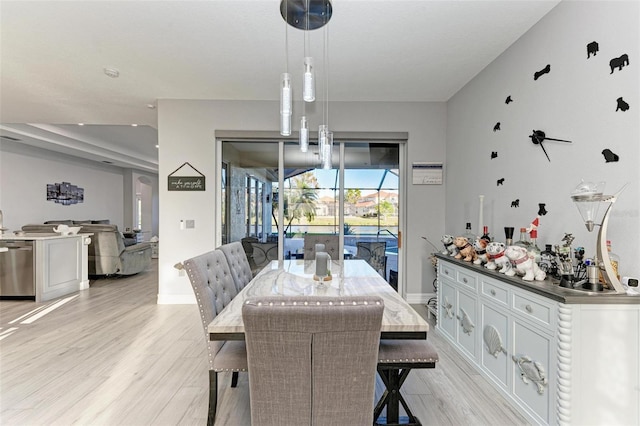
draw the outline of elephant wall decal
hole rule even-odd
[[[627,54],[624,54],[620,56],[621,57],[611,59],[610,63],[609,63],[611,71],[610,74],[612,74],[617,67],[620,72],[624,66],[628,66],[629,64],[629,59]]]

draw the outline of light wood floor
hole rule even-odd
[[[0,425],[205,425],[208,400],[208,375],[203,332],[195,305],[156,305],[157,273],[155,269],[136,276],[92,281],[90,289],[80,292],[63,304],[58,300],[42,303],[19,301],[0,301]],[[413,370],[403,388],[403,393],[416,414],[425,425],[505,425],[526,424],[525,420],[510,407],[503,398],[441,339],[436,331],[430,331],[429,338],[438,348],[441,360],[435,370]],[[230,375],[222,375],[219,396],[217,424],[235,426],[250,425],[248,376],[241,373],[238,388],[229,388]],[[426,316],[426,308],[415,306],[420,311]]]

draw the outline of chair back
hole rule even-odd
[[[183,264],[192,286],[200,312],[209,358],[209,370],[213,369],[215,355],[216,355],[224,343],[223,341],[209,341],[208,325],[224,307],[230,303],[237,293],[236,286],[232,278],[226,258],[222,251],[214,250],[184,261]]]
[[[242,307],[248,362],[252,424],[264,425],[372,425],[373,412],[376,370],[381,323],[384,306],[382,299],[374,297],[274,297],[251,298]]]
[[[272,261],[274,260],[278,260],[278,243],[270,242],[262,243],[258,242],[256,243],[252,243],[253,253],[253,258],[258,272],[262,269]]]
[[[386,279],[386,242],[359,242],[356,243],[357,249],[356,258],[363,259],[370,265],[381,275]]]
[[[331,256],[332,260],[339,260],[339,236],[331,234],[308,234],[304,236],[304,260],[315,260],[315,244],[325,244],[325,251]]]
[[[236,291],[239,292],[250,282],[253,277],[253,274],[243,246],[241,242],[236,241],[231,243],[226,244],[219,247],[219,250],[223,253],[226,258],[230,272],[236,287]]]

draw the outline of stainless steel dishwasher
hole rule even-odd
[[[0,251],[0,298],[35,298],[35,287],[33,241],[0,241],[0,247],[6,247],[8,251]]]

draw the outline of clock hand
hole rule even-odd
[[[572,143],[572,141],[556,139],[555,138],[551,138],[545,137],[546,140],[557,141],[561,142],[565,142]]]
[[[550,162],[550,159],[542,143],[542,140],[539,144],[546,156],[549,162]]]

